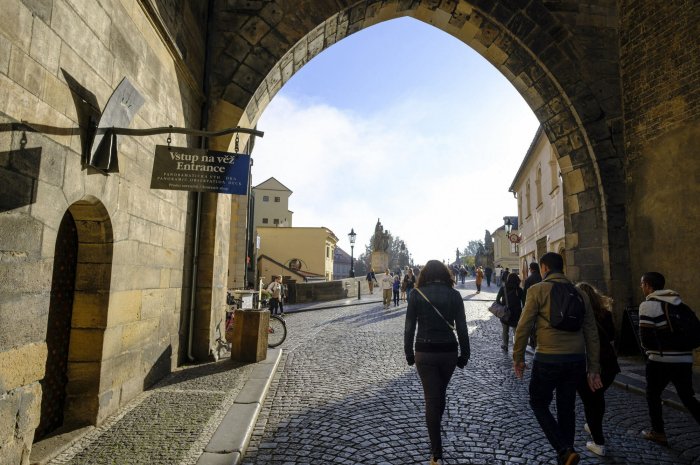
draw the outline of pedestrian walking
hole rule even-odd
[[[280,312],[279,313],[283,316],[285,315],[284,308],[284,304],[288,296],[288,289],[287,285],[282,282],[280,284],[281,287],[280,290],[279,308]],[[282,280],[283,279],[280,275],[280,279]]]
[[[493,269],[487,266],[487,267],[484,268],[484,274],[487,282],[487,286],[490,287],[491,286],[491,282],[493,271]]]
[[[421,271],[416,288],[409,296],[404,335],[404,350],[408,365],[415,364],[423,387],[426,411],[425,415],[431,447],[431,465],[442,464],[442,454],[441,421],[446,405],[446,390],[456,366],[464,369],[470,357],[470,347],[463,301],[460,293],[453,288],[454,283],[450,272],[444,264],[436,260],[429,260]],[[453,334],[456,326],[457,337]]]
[[[401,278],[400,293],[400,300],[402,301],[406,301],[406,280]],[[407,273],[405,270],[404,274],[404,278]],[[407,267],[406,270],[408,269]]]
[[[500,264],[495,268],[495,273],[494,277],[496,286],[500,287],[501,285],[501,278],[503,271],[503,269]]]
[[[459,278],[461,282],[461,284],[464,284],[467,276],[467,269],[463,266],[465,265],[461,265],[459,269]]]
[[[404,279],[406,290],[406,296],[407,302],[410,297],[411,292],[415,286],[416,280],[415,274],[411,268],[409,268],[409,269],[405,276],[404,275]]]
[[[502,331],[502,342],[501,347],[504,352],[507,352],[509,343],[509,335],[511,327],[516,328],[521,315],[522,308],[525,302],[525,293],[520,287],[520,278],[515,274],[510,274],[505,285],[499,289],[496,299],[498,303],[507,307],[509,311],[508,318],[501,319]]]
[[[267,290],[271,295],[269,302],[269,308],[270,314],[275,315],[278,313],[280,304],[281,290],[282,290],[281,283],[281,276],[274,276],[272,282],[268,285]]]
[[[399,274],[394,275],[393,285],[392,283],[393,299],[394,305],[396,308],[399,304],[399,299],[401,284],[401,280]]]
[[[501,285],[505,285],[506,282],[509,274],[510,274],[510,271],[508,267],[507,267],[502,271],[501,276]]]
[[[384,309],[388,309],[390,307],[392,298],[392,288],[394,279],[390,272],[388,267],[383,274],[380,279],[380,284],[382,292],[382,297]]]
[[[683,323],[677,323],[675,331],[670,327],[669,314],[678,314],[683,307],[688,310],[685,326],[697,325],[697,318],[689,307],[683,303],[679,294],[673,290],[665,289],[665,277],[657,272],[646,272],[641,279],[641,288],[646,300],[639,305],[640,339],[648,357],[646,364],[646,395],[651,423],[651,428],[642,431],[642,438],[668,446],[663,420],[661,394],[667,385],[672,382],[681,401],[695,419],[700,425],[700,402],[695,398],[692,383],[693,347],[696,343],[684,341],[679,332]]]
[[[373,294],[373,291],[375,284],[378,285],[378,282],[373,268],[371,268],[366,277],[367,282],[368,282],[370,294]]]
[[[522,379],[525,368],[525,349],[533,324],[536,330],[537,344],[529,387],[530,406],[546,437],[556,453],[559,465],[577,465],[581,457],[574,451],[576,388],[587,375],[587,381],[592,391],[602,388],[599,363],[599,343],[595,320],[587,295],[576,289],[563,273],[563,257],[556,253],[550,252],[543,255],[540,260],[540,267],[544,275],[543,282],[531,286],[516,330],[513,351],[513,365],[516,377]],[[557,418],[553,417],[550,407],[555,391]]]
[[[575,286],[588,296],[595,319],[599,337],[600,357],[600,374],[602,385],[600,389],[592,391],[585,380],[581,381],[577,389],[579,396],[583,402],[586,421],[584,428],[589,432],[593,440],[586,443],[587,449],[600,456],[606,456],[605,440],[603,432],[603,418],[605,411],[605,402],[604,393],[613,382],[620,369],[613,344],[615,331],[612,315],[612,306],[613,302],[611,298],[600,293],[596,288],[582,281]]]
[[[477,289],[477,294],[480,293],[481,289],[481,285],[483,281],[484,275],[483,269],[480,265],[479,267],[477,267],[475,272],[476,276],[475,281]]]
[[[526,296],[529,288],[533,285],[538,283],[542,281],[539,264],[535,262],[531,262],[528,267],[529,273],[523,284],[523,288]]]

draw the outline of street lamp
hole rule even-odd
[[[351,260],[350,277],[353,278],[355,277],[354,268],[354,246],[356,238],[356,233],[354,232],[354,228],[351,228],[351,232],[348,235],[351,247]]]
[[[510,242],[515,243],[519,243],[521,240],[521,236],[512,233],[513,225],[509,216],[504,218],[504,223],[506,235]]]

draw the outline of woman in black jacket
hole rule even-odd
[[[525,292],[519,286],[521,281],[518,275],[514,273],[509,273],[504,286],[500,288],[495,300],[500,304],[508,307],[510,314],[507,320],[501,319],[502,329],[502,343],[501,347],[503,351],[507,352],[508,348],[510,327],[515,328],[520,318],[522,308],[525,302]]]
[[[415,363],[423,388],[426,407],[426,420],[431,446],[431,465],[442,464],[442,445],[440,431],[441,420],[446,406],[446,390],[456,366],[464,369],[470,356],[470,347],[463,301],[460,293],[453,288],[454,283],[449,270],[444,264],[436,260],[430,260],[421,271],[414,291],[409,294],[404,336],[404,349],[407,362],[410,366]],[[457,333],[456,338],[454,332],[455,325]]]
[[[603,387],[592,392],[585,381],[578,386],[577,390],[583,403],[586,421],[585,430],[591,434],[593,441],[587,441],[586,448],[598,455],[604,456],[606,452],[602,425],[605,408],[604,393],[613,382],[620,369],[613,344],[615,331],[612,315],[612,299],[602,294],[588,283],[582,282],[575,286],[588,295],[597,325],[600,344],[600,374]]]

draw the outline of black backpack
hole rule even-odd
[[[672,334],[672,341],[673,349],[678,350],[692,350],[700,346],[700,322],[694,312],[689,306],[682,302],[677,305],[670,304],[666,302],[662,303],[669,328]]]
[[[585,303],[583,298],[572,283],[553,283],[550,295],[550,318],[549,322],[552,327],[556,329],[571,332],[575,332],[580,330],[583,324],[585,311]]]

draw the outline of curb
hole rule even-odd
[[[616,378],[613,382],[614,385],[629,392],[643,396],[646,396],[646,389],[643,387],[625,382],[621,381]],[[665,398],[662,397],[662,404],[680,411],[688,413],[688,409],[680,402],[673,399]]]
[[[269,349],[267,359],[257,363],[250,376],[239,393],[197,461],[197,465],[236,465],[240,464],[249,444],[259,413],[279,364],[282,354],[282,349]]]
[[[342,304],[331,304],[323,306],[310,307],[295,309],[286,310],[285,313],[290,313],[288,314],[305,312],[317,310],[330,309],[363,305],[374,303],[382,303],[382,300],[366,300],[364,301],[356,301],[352,303]]]

